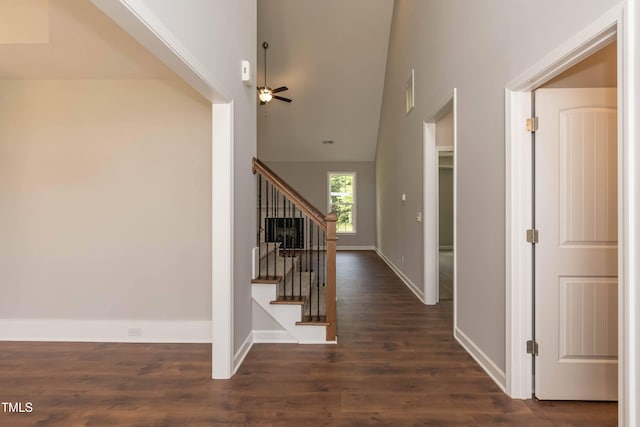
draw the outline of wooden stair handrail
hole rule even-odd
[[[259,173],[272,185],[288,198],[299,209],[311,219],[315,223],[325,231],[327,231],[326,215],[321,212],[281,178],[260,160],[254,157],[252,161],[252,170],[254,174]]]

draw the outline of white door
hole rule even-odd
[[[617,294],[618,290],[617,267],[617,126],[616,89],[543,89],[535,91],[535,107],[540,126],[535,134],[535,225],[539,233],[539,243],[535,245],[535,335],[539,348],[535,363],[535,394],[539,399],[602,400],[617,400]]]

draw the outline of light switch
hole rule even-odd
[[[406,201],[406,194],[403,193],[401,197],[401,201],[404,202]]]

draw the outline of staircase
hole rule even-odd
[[[258,230],[256,255],[252,285],[252,299],[287,332],[293,341],[302,344],[336,342],[335,281],[335,226],[336,218],[334,214],[324,215],[259,160],[253,159],[253,173],[258,174],[257,215]]]

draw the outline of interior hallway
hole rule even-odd
[[[443,250],[439,250],[439,301],[446,301],[453,300],[453,280],[454,276],[453,267],[453,251]]]
[[[448,301],[432,308],[421,304],[374,252],[338,252],[338,345],[308,345],[256,344],[235,376],[229,381],[211,381],[211,346],[206,344],[175,344],[26,343],[0,342],[0,397],[5,401],[33,403],[33,412],[24,414],[0,413],[0,425],[23,426],[129,425],[206,426],[234,425],[333,426],[394,425],[499,426],[616,426],[618,406],[614,403],[557,402],[546,403],[512,400],[502,393],[452,337],[452,304]]]

